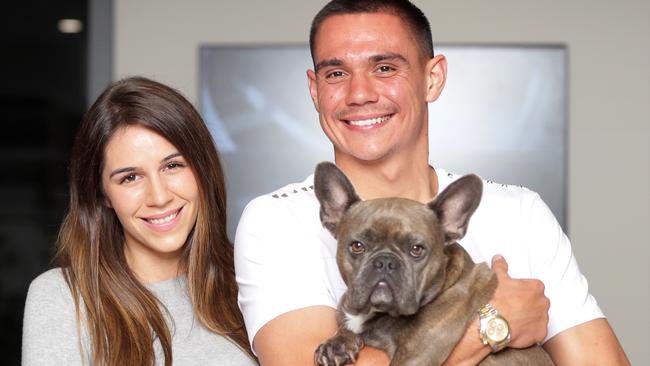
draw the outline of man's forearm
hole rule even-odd
[[[358,366],[388,366],[390,362],[387,354],[382,351],[371,347],[365,346],[358,355],[357,362],[353,365]]]
[[[463,336],[452,351],[452,352],[445,362],[443,366],[474,366],[490,354],[491,350],[489,346],[483,344],[480,340],[478,332],[479,326],[479,320],[477,315],[474,320],[470,325]]]

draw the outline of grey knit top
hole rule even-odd
[[[81,343],[78,335],[74,304],[70,290],[65,281],[60,268],[55,268],[42,274],[31,283],[27,297],[23,325],[22,354],[22,364],[26,366],[39,365],[91,365],[90,342],[87,331],[81,327]],[[194,316],[192,306],[187,291],[187,281],[185,275],[174,279],[146,285],[156,297],[164,304],[173,320],[167,319],[172,335],[173,365],[257,365],[254,361],[228,339],[207,330]],[[156,357],[156,365],[163,365],[162,347],[155,341]]]

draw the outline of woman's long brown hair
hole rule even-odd
[[[166,366],[172,362],[171,334],[158,300],[134,275],[127,265],[123,249],[124,237],[122,228],[113,210],[106,206],[101,181],[105,146],[116,130],[131,125],[141,125],[163,136],[175,146],[187,161],[196,177],[201,199],[196,223],[185,244],[179,272],[187,274],[189,293],[196,317],[210,331],[226,336],[252,356],[242,317],[237,305],[237,288],[235,280],[232,245],[226,234],[226,196],[224,178],[218,154],[208,129],[193,106],[176,91],[162,84],[144,78],[134,77],[115,82],[102,93],[83,118],[72,150],[69,169],[70,204],[59,233],[56,257],[75,301],[78,323],[86,326],[91,342],[93,363],[100,365],[152,365],[155,361],[153,342],[158,339],[162,347]]]

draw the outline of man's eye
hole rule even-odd
[[[377,68],[377,70],[378,72],[383,73],[390,73],[395,71],[396,70],[394,67],[387,65],[382,65]]]
[[[345,76],[343,75],[345,74],[341,71],[332,71],[334,72],[327,73],[325,76],[327,79],[338,78]]]

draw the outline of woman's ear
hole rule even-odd
[[[439,97],[445,85],[447,73],[447,62],[444,55],[437,55],[428,61],[425,66],[427,82],[426,99],[427,102],[433,102]]]

